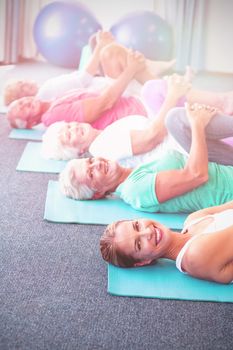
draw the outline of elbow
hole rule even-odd
[[[200,185],[202,185],[206,183],[207,183],[209,178],[208,173],[206,174],[199,174],[198,178],[200,182]]]
[[[208,172],[200,171],[196,171],[192,169],[189,169],[188,171],[189,173],[190,178],[191,176],[192,182],[193,180],[196,184],[196,186],[200,186],[206,184],[204,183],[208,182],[209,177]]]
[[[232,283],[233,279],[233,276],[222,276],[220,275],[218,276],[212,279],[214,280],[212,281],[223,284],[228,284]]]
[[[166,129],[164,128],[159,129],[156,133],[151,129],[148,131],[144,139],[144,143],[147,148],[144,152],[146,152],[150,151],[159,145],[164,139],[167,134]]]
[[[116,101],[116,99],[114,99],[114,95],[113,97],[111,93],[107,93],[109,94],[104,95],[102,101],[102,108],[103,110],[107,110],[111,109],[114,105]]]

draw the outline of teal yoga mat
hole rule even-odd
[[[121,268],[108,264],[108,293],[118,296],[136,297],[153,298],[206,301],[221,302],[233,302],[233,284],[225,285],[197,279],[181,273],[175,266],[175,262],[167,259],[159,259],[155,265],[135,268]]]
[[[16,170],[21,171],[41,172],[52,173],[58,173],[62,170],[64,169],[65,165],[67,162],[65,161],[49,160],[43,158],[40,153],[41,151],[41,142],[28,142],[25,148],[17,166]]]
[[[42,136],[45,131],[45,129],[33,128],[35,129],[12,129],[9,135],[9,138],[16,139],[33,140],[38,140],[38,141],[42,140]]]
[[[185,214],[171,214],[155,213],[153,214],[134,210],[129,205],[125,204],[122,200],[114,198],[110,199],[91,200],[79,201],[68,198],[61,194],[59,188],[58,181],[49,180],[45,208],[44,219],[55,222],[64,223],[103,224],[104,225],[116,220],[125,219],[131,219],[141,217],[151,218],[155,220],[158,220],[162,223],[174,229],[180,229],[183,227],[183,223],[187,215]]]
[[[78,69],[80,70],[84,70],[86,67],[87,63],[88,63],[90,58],[92,54],[92,51],[90,46],[89,45],[85,45],[82,50],[81,53],[81,55]]]

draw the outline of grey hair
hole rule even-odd
[[[62,144],[59,137],[62,130],[67,123],[63,121],[59,122],[57,122],[49,126],[44,134],[43,133],[42,140],[42,148],[41,152],[43,157],[48,159],[67,160],[68,160],[79,157],[79,149],[76,147],[69,147]]]
[[[77,182],[77,181],[74,175],[74,171],[73,170],[77,161],[78,160],[74,159],[70,161],[69,161],[63,171],[60,173],[59,178],[59,184],[61,192],[66,196],[77,200],[87,200],[92,198],[95,192],[94,190],[90,189],[87,185]]]

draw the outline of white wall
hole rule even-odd
[[[208,71],[233,74],[233,0],[195,0],[198,1],[207,1],[208,5],[208,14],[206,18],[206,25],[205,32],[207,45],[203,54],[205,58],[205,69]],[[98,21],[100,22],[104,29],[108,29],[120,19],[124,16],[135,11],[141,11],[145,10],[154,11],[163,18],[164,16],[164,5],[169,3],[169,1],[177,1],[177,4],[183,0],[106,0],[78,0],[76,1],[82,3],[85,5],[94,13]],[[39,5],[43,6],[54,1],[55,0],[25,0],[32,8],[31,15],[33,19],[38,11]],[[0,27],[2,27],[5,19],[3,18],[5,11],[0,11]],[[0,33],[0,43],[1,41],[1,36],[5,36],[3,29]],[[0,0],[1,5],[8,0]],[[1,49],[0,51],[0,59],[1,57]],[[71,0],[65,0],[68,2]]]
[[[206,71],[233,74],[233,0],[200,0],[203,1],[208,1],[208,14],[206,18],[206,27],[203,34],[206,38],[206,45],[205,52],[201,53],[205,56],[205,67]],[[105,29],[109,29],[116,21],[128,13],[139,10],[140,11],[147,10],[154,11],[163,18],[164,16],[164,0],[118,0],[114,1],[106,0],[83,0],[82,2],[94,13],[99,21]]]
[[[233,0],[210,0],[208,8],[208,15],[206,19],[206,35],[207,43],[205,55],[206,59],[206,69],[209,71],[228,73],[233,74]]]
[[[154,0],[118,0],[114,1],[110,0],[83,0],[82,3],[84,4],[93,12],[104,29],[108,29],[120,19],[124,16],[135,11],[142,11],[146,10],[153,11],[154,7]]]

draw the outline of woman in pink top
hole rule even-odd
[[[35,97],[24,97],[11,103],[7,115],[9,121],[12,127],[19,128],[30,128],[42,122],[47,126],[57,121],[63,120],[66,121],[78,121],[90,123],[95,127],[101,129],[112,123],[114,121],[128,115],[134,114],[147,115],[144,107],[140,100],[132,96],[129,97],[121,96],[129,83],[135,76],[139,72],[145,70],[145,59],[143,55],[137,52],[133,52],[129,50],[127,54],[127,65],[117,79],[113,80],[112,84],[100,93],[90,91],[89,89],[79,89],[70,91],[67,95],[52,102],[42,101]]]
[[[85,71],[90,76],[94,77],[99,68],[100,62],[103,69],[104,74],[114,79],[109,87],[101,92],[96,92],[96,89],[86,88],[77,89],[69,92],[62,97],[57,98],[53,102],[42,100],[38,96],[24,97],[19,99],[11,103],[8,110],[7,117],[11,126],[15,128],[30,128],[42,122],[46,126],[58,121],[76,121],[89,123],[94,127],[98,129],[102,129],[113,122],[128,115],[139,115],[148,116],[144,106],[151,106],[151,101],[157,101],[161,93],[158,89],[145,87],[142,95],[144,102],[133,96],[127,97],[122,95],[131,80],[134,79],[141,84],[158,76],[171,66],[172,62],[152,62],[145,59],[143,55],[137,52],[133,52],[117,44],[112,42],[114,40],[106,33],[101,32],[97,36],[97,44],[95,48],[91,59]],[[200,103],[214,105],[228,114],[232,114],[233,107],[232,98],[232,93],[211,93],[198,90],[190,89],[185,97],[190,102],[196,101]],[[160,106],[159,102],[159,107],[152,110],[154,116]],[[228,111],[225,110],[226,104]]]
[[[36,96],[29,96],[30,95],[35,95],[35,91],[32,92],[32,87],[28,82],[24,82],[29,88],[28,97],[20,98],[16,101],[12,101],[17,95],[19,88],[21,93],[21,83],[12,83],[4,92],[8,95],[7,104],[10,104],[7,116],[12,127],[19,128],[30,128],[39,123],[42,122],[47,126],[59,120],[70,121],[85,121],[100,129],[108,125],[114,121],[127,115],[134,114],[146,115],[145,109],[140,101],[134,97],[121,97],[129,82],[134,78],[140,87],[148,80],[158,77],[174,65],[174,60],[167,62],[146,60],[142,54],[134,53],[114,42],[113,36],[108,32],[98,32],[96,35],[96,43],[91,59],[86,68],[79,76],[73,73],[54,78],[47,82],[39,90]],[[100,93],[103,83],[109,83],[108,77],[112,78],[110,86]],[[98,72],[100,65],[106,77],[100,77],[94,78]],[[96,78],[98,80],[97,91],[94,85]],[[78,89],[78,90],[71,92],[71,89]],[[52,89],[51,93],[47,89]]]
[[[100,93],[90,92],[84,92],[80,89],[71,92],[62,98],[54,102],[44,115],[42,117],[42,121],[46,127],[57,121],[69,121],[87,122],[97,129],[103,129],[110,124],[117,120],[130,115],[140,115],[147,116],[146,110],[140,100],[132,96],[126,97],[120,96],[116,102],[107,101],[106,106],[113,104],[110,108],[105,109],[105,105],[101,103],[102,97]],[[98,119],[96,119],[96,115],[98,115]]]

